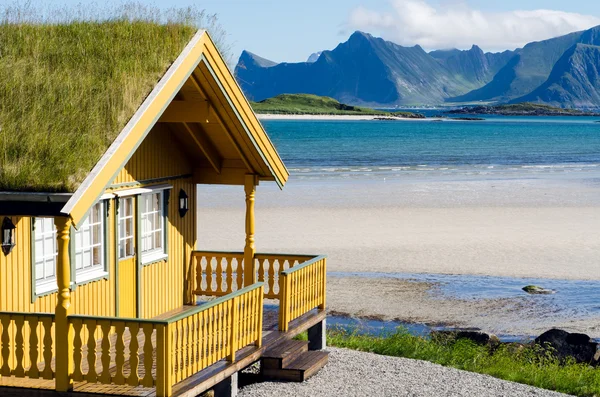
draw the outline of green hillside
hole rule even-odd
[[[469,106],[458,109],[452,110],[446,113],[453,114],[492,114],[508,116],[596,116],[597,114],[588,112],[584,112],[576,109],[572,109],[560,108],[548,105],[537,103],[523,102],[524,103],[494,105],[488,106]]]
[[[423,116],[418,114],[407,112],[393,112],[381,111],[373,109],[348,105],[341,103],[334,99],[329,97],[325,97],[309,94],[283,94],[267,99],[258,102],[251,102],[254,111],[259,114],[311,115],[353,115],[372,116],[393,117],[416,118],[422,118]]]

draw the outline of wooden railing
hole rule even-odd
[[[171,346],[172,371],[170,375],[175,383],[180,381],[224,358],[234,362],[236,351],[250,344],[260,346],[262,341],[263,287],[263,283],[257,283],[198,307],[198,309],[170,319],[166,321],[169,327],[167,334],[171,336],[168,342]]]
[[[305,255],[275,254],[263,254],[257,253],[255,256],[255,264],[257,271],[257,280],[265,283],[265,298],[270,299],[279,299],[279,293],[281,289],[280,280],[281,282],[280,273],[309,260],[315,256]]]
[[[152,387],[156,385],[156,372],[161,371],[160,364],[153,356],[156,345],[156,332],[165,326],[152,320],[132,319],[71,315],[69,321],[74,330],[73,349],[73,355],[74,365],[71,377],[74,381],[86,381],[90,383],[95,383]]]
[[[0,312],[0,376],[12,376],[20,378],[42,379],[53,379],[55,374],[53,369],[54,343],[54,314],[42,313],[26,313]]]
[[[223,296],[239,289],[243,286],[244,253],[240,252],[194,251],[192,255],[193,265],[195,270],[194,291],[195,295],[210,296]],[[264,254],[256,253],[255,258],[254,268],[257,273],[257,281],[264,282],[265,299],[278,299],[280,288],[280,273],[315,257],[310,255],[272,254]]]
[[[292,268],[281,272],[281,282],[279,320],[279,329],[287,332],[290,322],[315,308],[325,309],[326,293],[326,257],[319,256]]]
[[[155,387],[157,396],[170,396],[173,385],[225,358],[234,362],[236,351],[251,344],[260,346],[262,339],[263,283],[257,283],[166,320],[123,319],[86,316],[69,316],[70,323],[74,330],[73,352],[74,362],[73,380],[95,383]]]
[[[243,253],[235,252],[195,251],[192,254],[192,264],[195,270],[195,275],[194,292],[197,295],[212,296],[223,296],[233,292],[242,288],[243,284]]]

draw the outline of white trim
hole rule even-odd
[[[108,278],[109,274],[104,268],[96,268],[81,270],[76,270],[76,279],[75,281],[78,285],[89,281],[98,279],[103,278]]]
[[[142,256],[142,260],[141,264],[143,265],[147,265],[153,263],[166,260],[168,259],[168,254],[163,251],[157,250],[156,250]]]
[[[136,188],[117,191],[113,192],[114,196],[121,197],[125,197],[135,195],[147,194],[159,191],[171,189],[174,187],[169,184],[161,184],[163,185],[158,185],[141,188]]]
[[[153,102],[186,59],[190,53],[197,45],[206,31],[200,29],[194,36],[157,84],[123,129],[104,154],[61,210],[62,214],[70,214],[76,205],[95,181],[96,178],[103,170],[110,161],[117,150],[130,134],[133,129]],[[185,80],[180,83],[185,83]]]
[[[44,280],[44,282],[38,282],[36,279],[35,288],[35,295],[38,296],[46,294],[52,292],[58,291],[57,281],[56,278],[55,278],[50,281]]]
[[[100,195],[99,201],[105,200],[109,200],[115,198],[115,194],[113,193],[106,193],[101,196]]]

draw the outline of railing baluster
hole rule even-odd
[[[207,311],[202,311],[202,332],[201,339],[202,337],[201,350],[201,365],[203,369],[207,366],[208,358],[208,315]]]
[[[115,324],[115,332],[116,336],[115,347],[115,357],[116,371],[115,375],[112,380],[116,385],[124,385],[125,383],[124,369],[125,359],[125,344],[123,339],[125,332],[125,322],[120,321]]]
[[[264,282],[265,274],[265,270],[264,266],[266,259],[257,259],[259,265],[258,268],[258,276],[257,278],[259,282]]]
[[[232,257],[228,257],[226,261],[227,265],[226,270],[226,284],[227,288],[226,293],[228,294],[232,292],[233,290],[233,259]]]
[[[82,364],[82,357],[83,359],[82,348],[83,344],[82,339],[82,326],[83,324],[81,320],[77,319],[72,321],[73,329],[74,330],[73,351],[74,366],[73,370],[72,379],[75,381],[83,381]]]
[[[206,291],[212,293],[214,292],[212,283],[213,281],[212,259],[214,257],[210,256],[207,256],[206,263],[207,261],[206,272],[206,282],[207,284]]]
[[[53,357],[53,337],[52,333],[53,325],[53,318],[49,317],[43,317],[42,319],[43,331],[44,335],[43,340],[43,348],[44,370],[42,371],[42,375],[43,379],[53,379],[54,375],[51,365]]]
[[[182,355],[183,345],[183,337],[184,339],[181,322],[177,322],[176,325],[177,334],[175,350],[176,354],[176,358],[175,363],[176,367],[176,383],[182,380],[183,359]]]
[[[198,315],[191,316],[192,335],[191,333],[192,345],[191,343],[192,348],[191,352],[192,358],[192,373],[198,372],[198,350],[199,338],[200,336],[198,330]]]
[[[144,377],[142,382],[143,386],[147,387],[151,387],[155,384],[152,376],[153,360],[153,346],[152,342],[153,326],[151,323],[143,323],[144,341],[144,349],[143,347],[144,355]]]
[[[39,349],[38,328],[39,320],[37,316],[27,316],[26,319],[29,325],[30,332],[29,337],[29,353],[30,367],[27,373],[27,377],[34,379],[39,379],[39,374],[38,363]]]
[[[127,384],[133,386],[139,386],[139,373],[138,369],[139,361],[139,342],[138,340],[139,324],[134,322],[129,322],[126,324],[130,331],[130,339],[129,350],[130,354],[129,359],[130,374],[127,380]]]
[[[96,341],[95,337],[96,325],[96,320],[87,320],[86,323],[86,327],[88,331],[87,352],[88,371],[85,377],[85,380],[91,383],[95,383],[97,381],[96,362]]]
[[[24,354],[24,337],[23,333],[24,325],[24,316],[18,315],[13,317],[14,321],[15,333],[14,342],[15,350],[15,354],[16,364],[12,374],[17,377],[24,377],[25,373],[23,362]]]
[[[223,276],[222,278],[223,273],[222,262],[225,259],[222,257],[217,257],[216,270],[216,279],[217,287],[216,292],[219,293],[223,293],[227,290],[223,288],[222,284],[223,280]]]
[[[271,295],[273,295],[274,291],[275,272],[275,265],[276,261],[271,260],[269,263],[268,268],[267,286],[268,291],[267,292]],[[279,273],[284,269],[279,269]]]
[[[202,268],[202,256],[201,256],[194,254],[193,257],[193,262],[196,274],[195,273],[196,284],[195,288],[196,294],[203,289],[202,284],[202,277],[203,273]]]
[[[106,320],[98,321],[98,324],[102,333],[101,346],[101,355],[102,371],[99,376],[100,383],[109,384],[111,381],[111,375],[109,370],[111,361],[110,350],[111,345],[110,340],[110,332],[111,326],[110,321]]]
[[[241,289],[243,286],[243,268],[244,264],[243,257],[238,257],[237,260],[236,278],[237,286],[237,290]]]

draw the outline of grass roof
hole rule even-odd
[[[66,23],[0,23],[0,136],[0,191],[74,192],[100,158],[198,29],[194,24],[178,23],[164,23],[124,19],[108,21],[74,21]]]

